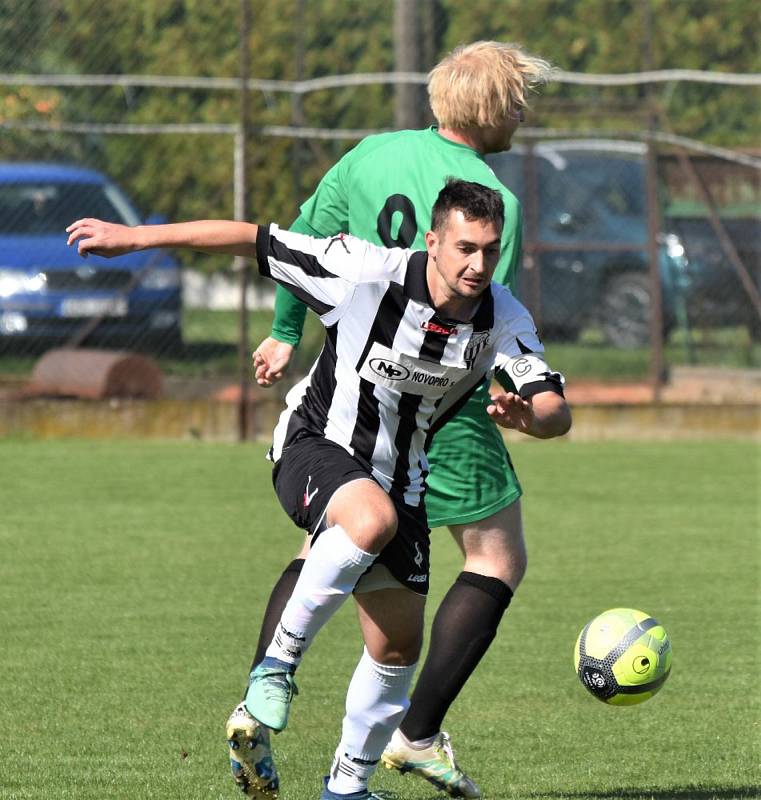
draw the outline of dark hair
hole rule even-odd
[[[501,194],[497,191],[478,183],[449,177],[446,181],[445,185],[439,193],[432,210],[431,229],[439,233],[444,229],[451,210],[460,210],[468,221],[477,220],[481,221],[492,222],[501,230],[504,224],[504,204]]]

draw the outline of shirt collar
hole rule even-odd
[[[411,254],[408,264],[404,287],[404,294],[412,300],[434,307],[429,294],[427,280],[427,266],[428,254],[424,251],[417,251]],[[481,301],[475,313],[468,324],[472,324],[475,331],[487,330],[493,327],[494,319],[494,302],[491,289],[489,285],[481,296]]]

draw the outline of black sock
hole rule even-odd
[[[424,740],[439,732],[448,709],[482,658],[495,636],[499,623],[512,598],[512,591],[502,580],[470,572],[462,572],[444,598],[437,612],[432,626],[430,647],[412,695],[410,707],[400,726],[401,731],[409,741]]]
[[[294,559],[286,568],[273,588],[262,620],[257,649],[251,667],[252,671],[265,656],[266,650],[272,641],[278,624],[281,618],[286,605],[292,594],[297,581],[304,564],[305,559]]]

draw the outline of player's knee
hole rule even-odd
[[[358,547],[368,552],[379,553],[392,540],[396,533],[398,523],[397,514],[391,502],[387,504],[375,504],[371,507],[357,508],[354,513],[347,531]]]
[[[331,500],[327,512],[329,525],[340,524],[357,547],[371,553],[379,553],[393,538],[397,530],[398,520],[395,506],[387,494],[375,482],[362,480],[345,485]]]
[[[466,556],[464,567],[465,571],[496,579],[507,585],[514,594],[526,574],[528,563],[525,547],[520,547],[507,552],[492,552],[487,554],[480,552]]]
[[[375,662],[389,666],[409,666],[415,664],[419,659],[423,641],[422,624],[419,630],[411,630],[382,643],[377,643],[375,648],[368,644],[368,651]]]

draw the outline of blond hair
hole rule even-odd
[[[514,115],[527,104],[527,93],[548,81],[552,70],[550,63],[527,53],[519,45],[489,41],[479,41],[453,49],[428,75],[428,93],[433,114],[441,127],[460,129],[471,127],[499,127],[508,116]]]

